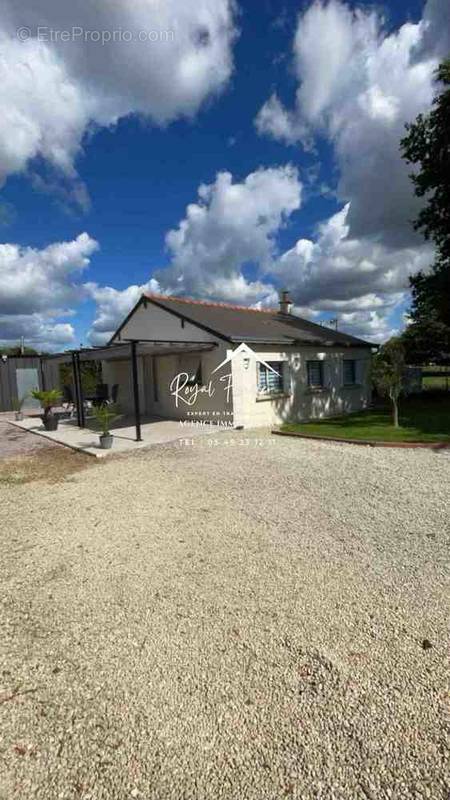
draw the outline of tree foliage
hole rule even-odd
[[[117,406],[103,404],[99,406],[94,405],[92,411],[102,431],[103,435],[108,435],[110,432],[110,427],[112,422],[119,417]]]
[[[3,347],[1,351],[2,353],[11,357],[16,357],[22,355],[22,346],[19,344],[14,346],[4,348]],[[32,347],[24,346],[23,349],[23,355],[28,356],[37,356],[41,354],[38,351]]]
[[[44,412],[44,416],[48,416],[51,412],[53,407],[59,405],[61,398],[61,393],[59,389],[54,389],[50,390],[34,390],[31,392],[31,396],[39,401]]]
[[[435,98],[431,112],[426,115],[420,114],[414,123],[406,125],[407,133],[401,143],[402,155],[408,163],[417,165],[417,169],[411,175],[416,195],[424,198],[425,202],[414,224],[415,229],[422,231],[426,239],[434,242],[436,249],[436,260],[428,275],[421,272],[411,277],[410,282],[412,293],[411,324],[403,336],[409,362],[414,363],[450,360],[450,59],[441,64],[436,72],[436,77],[442,89]]]
[[[82,361],[80,365],[80,371],[83,390],[84,393],[93,393],[97,385],[102,382],[102,365],[100,361]],[[73,382],[73,371],[71,362],[60,365],[59,371],[61,384],[64,386],[70,386]]]
[[[398,401],[404,387],[405,365],[405,349],[403,343],[400,338],[394,337],[381,347],[378,352],[374,357],[372,363],[372,379],[379,393],[383,396],[387,397],[391,400],[393,413],[393,423],[395,427],[399,427]]]

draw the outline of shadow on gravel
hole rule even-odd
[[[90,467],[99,466],[98,460],[62,447],[41,448],[35,452],[12,458],[0,459],[0,486],[11,485],[19,485],[39,481],[54,484],[62,482],[72,475]]]

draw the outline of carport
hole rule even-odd
[[[54,355],[42,357],[42,362],[45,388],[54,388],[59,382],[59,365],[64,364],[71,364],[78,428],[86,428],[85,400],[82,382],[81,365],[86,362],[93,361],[110,362],[128,360],[130,364],[132,376],[133,416],[133,424],[135,431],[135,442],[142,442],[142,420],[141,397],[142,386],[140,380],[138,360],[140,356],[152,356],[175,355],[212,351],[216,347],[216,343],[186,342],[166,342],[150,340],[131,340],[117,344],[108,345],[104,347],[84,348]]]

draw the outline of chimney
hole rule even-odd
[[[282,290],[280,293],[279,309],[279,313],[285,315],[291,313],[292,305],[293,305],[288,290]]]

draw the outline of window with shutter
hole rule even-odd
[[[356,382],[356,360],[346,359],[343,362],[343,381],[344,385],[354,385]]]
[[[282,362],[268,362],[268,365],[258,362],[258,394],[279,394],[283,392],[283,385],[282,370],[283,366]]]
[[[308,385],[312,388],[320,388],[324,386],[324,366],[322,361],[316,360],[307,361],[307,375]]]

